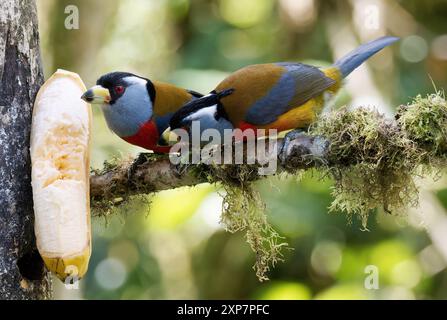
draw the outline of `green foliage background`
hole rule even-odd
[[[250,298],[273,299],[406,299],[447,299],[447,186],[445,177],[436,182],[421,179],[422,190],[419,208],[408,213],[408,217],[396,218],[379,211],[370,217],[367,231],[362,231],[361,221],[355,220],[349,225],[344,214],[328,214],[332,181],[318,179],[310,172],[302,180],[271,178],[256,185],[267,205],[268,219],[293,249],[285,253],[285,261],[270,272],[270,281],[259,283],[253,270],[254,256],[240,233],[226,233],[219,225],[221,199],[215,187],[206,185],[163,192],[151,197],[151,210],[144,206],[136,206],[122,215],[94,222],[93,252],[89,271],[79,290],[67,290],[61,284],[56,287],[57,298],[116,299],[159,299],[170,298],[233,299]],[[134,72],[155,79],[168,81],[206,93],[230,72],[248,64],[279,61],[302,61],[325,66],[359,43],[384,34],[401,36],[403,41],[370,60],[367,68],[360,68],[348,79],[346,89],[337,98],[336,105],[376,105],[389,116],[397,105],[408,103],[412,96],[434,92],[431,77],[438,88],[445,88],[447,83],[447,39],[446,30],[447,0],[417,1],[366,0],[362,1],[280,0],[38,0],[44,71],[47,77],[60,67],[79,73],[89,87],[101,74],[117,70]],[[94,128],[93,167],[99,168],[104,160],[143,151],[122,142],[108,130],[98,108],[94,110]],[[76,5],[79,10],[79,30],[67,30],[64,26],[66,5]],[[369,265],[376,265],[379,271],[380,289],[365,290],[365,269]]]

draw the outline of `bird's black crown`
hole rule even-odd
[[[152,82],[148,79],[129,72],[111,72],[102,76],[97,80],[96,84],[108,89],[111,93],[112,99],[110,103],[112,104],[115,102],[116,98],[112,88],[119,85],[127,87],[128,84],[122,80],[127,77],[135,77],[140,78],[146,80],[146,87],[151,100],[153,103],[155,100],[155,95],[156,95],[154,86]]]
[[[129,72],[111,72],[102,76],[97,80],[96,84],[101,86],[105,88],[111,88],[119,84],[124,84],[123,79],[127,77],[132,77],[130,76],[141,78],[147,80],[147,79]]]

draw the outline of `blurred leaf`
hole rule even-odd
[[[322,300],[364,300],[368,298],[366,291],[362,286],[355,284],[339,284],[341,285],[336,285],[330,288],[323,291],[317,295],[316,295],[315,299]]]
[[[396,266],[403,261],[408,260],[412,258],[412,254],[410,248],[404,243],[398,240],[387,240],[389,241],[384,241],[375,246],[371,248],[369,259],[369,263],[378,267],[380,274],[380,279],[386,281],[393,282],[393,271]]]
[[[437,198],[439,199],[444,208],[447,208],[447,188],[445,189],[439,190],[436,194]]]
[[[152,229],[175,229],[181,225],[195,213],[204,198],[215,189],[210,185],[204,184],[192,188],[188,187],[174,189],[161,192],[154,196],[152,199],[150,207],[150,213],[147,222],[148,226]]]
[[[366,250],[361,250],[357,248],[344,248],[342,256],[342,263],[340,268],[337,274],[337,279],[344,281],[350,280],[351,281],[355,280],[362,281],[365,276],[364,270],[366,265],[368,265],[368,258]]]
[[[265,21],[268,17],[273,8],[274,4],[273,0],[220,0],[219,3],[220,12],[225,21],[235,26],[240,28],[244,28],[251,27],[257,24]]]
[[[311,292],[309,288],[303,284],[296,282],[275,281],[267,285],[261,289],[254,295],[256,299],[269,300],[307,300],[311,299]]]

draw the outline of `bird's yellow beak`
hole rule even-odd
[[[80,98],[87,102],[93,104],[99,104],[110,103],[111,99],[109,90],[99,85],[96,85],[91,88],[84,93]]]

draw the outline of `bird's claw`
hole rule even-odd
[[[147,161],[147,159],[150,154],[151,153],[146,153],[142,152],[144,153],[139,153],[137,157],[132,163],[129,167],[127,171],[127,178],[129,183],[133,182],[132,181],[132,179],[138,167],[139,166]]]
[[[190,160],[191,152],[189,151],[184,154],[182,154],[181,153],[179,162],[174,167],[174,169],[177,175],[180,176],[184,174],[190,166]]]
[[[293,149],[293,145],[291,142],[301,136],[305,135],[304,131],[300,129],[295,129],[291,131],[290,131],[286,134],[284,138],[283,145],[280,152],[280,159],[282,163],[285,163],[288,155],[290,154],[291,150],[292,147]]]

